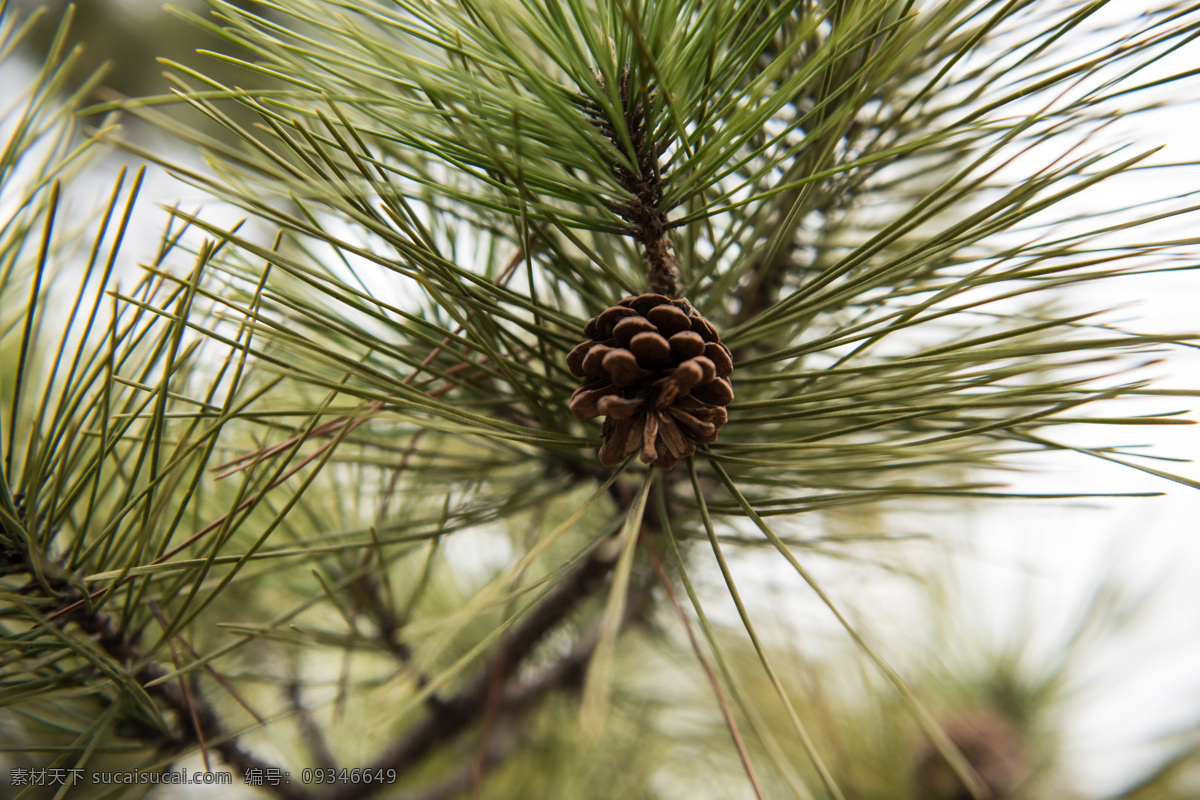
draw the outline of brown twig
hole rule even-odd
[[[301,685],[298,678],[290,682],[288,686],[288,700],[296,716],[301,734],[309,751],[314,759],[317,766],[323,769],[336,769],[337,763],[321,730],[303,703],[301,693]]]
[[[454,739],[478,721],[485,708],[488,690],[498,669],[508,683],[520,665],[547,632],[559,623],[606,579],[615,563],[601,545],[564,576],[506,637],[504,648],[495,652],[466,684],[404,733],[387,751],[365,769],[391,771],[402,774],[423,760],[437,745]],[[502,717],[514,713],[552,688],[581,685],[584,668],[595,643],[590,638],[544,673],[538,682],[525,686],[509,686],[501,696],[498,713]],[[318,800],[361,800],[378,789],[370,785],[346,784],[328,787]],[[640,605],[632,603],[629,613],[640,610]]]
[[[88,608],[86,596],[61,574],[53,575],[42,568],[51,593],[61,604],[57,610],[41,620],[43,625],[52,625],[65,634],[69,625],[74,624],[114,661],[131,672],[130,677],[140,685],[149,696],[168,710],[175,721],[175,731],[163,731],[156,728],[146,730],[142,737],[146,742],[169,752],[182,753],[195,746],[214,749],[226,764],[243,776],[250,769],[265,772],[277,768],[243,749],[235,736],[224,728],[212,707],[201,694],[165,679],[170,673],[156,661],[148,657],[136,642],[136,634],[118,627],[108,615]],[[297,787],[279,786],[275,793],[283,800],[303,800],[307,795]],[[20,559],[31,574],[34,570],[27,554],[10,552],[5,557]],[[31,582],[26,588],[30,591],[42,588],[40,583]],[[62,565],[45,558],[44,563],[53,563],[57,570]]]
[[[261,725],[266,725],[264,718],[253,709],[232,683],[208,663],[206,662],[201,666],[237,703]],[[152,613],[158,621],[164,632],[170,628],[172,622],[154,599],[150,599],[147,604]],[[203,661],[202,657],[185,636],[180,633],[175,633],[174,637],[184,646],[192,658],[198,661]]]
[[[484,707],[483,719],[481,725],[481,742],[471,768],[470,800],[477,800],[486,771],[494,761],[494,751],[497,746],[496,739],[503,734],[500,716],[500,705],[502,697],[505,668],[507,664],[506,640],[502,639],[497,648],[497,657],[493,660]]]
[[[211,771],[211,766],[208,747],[203,726],[200,725],[192,692],[189,685],[190,682],[185,675],[179,674],[176,679],[179,692],[182,698],[191,721],[191,730],[194,735],[201,754],[202,761],[206,771]],[[180,669],[181,665],[177,649],[173,640],[167,640],[174,668],[177,673]]]
[[[627,63],[622,72],[619,90],[623,127],[633,151],[628,149],[616,123],[601,106],[590,100],[583,101],[583,110],[596,128],[618,152],[623,152],[633,168],[621,159],[614,159],[609,166],[610,172],[627,194],[622,200],[609,202],[608,208],[628,223],[628,228],[622,232],[640,242],[650,291],[673,298],[681,297],[678,263],[672,251],[673,246],[666,234],[671,227],[667,215],[670,208],[662,208],[665,183],[658,158],[667,144],[654,139],[648,116],[654,93],[652,86],[631,86],[631,67]],[[601,90],[605,85],[602,76],[596,72],[596,78]]]

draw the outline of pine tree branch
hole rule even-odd
[[[321,729],[302,702],[301,687],[299,680],[294,680],[289,683],[288,690],[288,700],[296,716],[305,743],[317,766],[322,769],[336,769],[336,760]]]
[[[666,144],[655,139],[647,116],[654,94],[652,86],[638,87],[632,85],[630,64],[626,64],[622,73],[619,89],[623,131],[618,129],[605,110],[590,100],[583,103],[583,110],[596,128],[618,152],[624,152],[633,169],[622,160],[612,160],[610,170],[616,181],[627,194],[625,200],[608,202],[609,209],[626,221],[629,227],[623,232],[640,242],[650,291],[673,298],[681,297],[678,263],[672,251],[673,247],[666,234],[671,227],[663,201],[666,180],[658,162]],[[600,89],[606,88],[602,76],[598,72],[596,76]],[[622,132],[626,135],[632,151],[626,146]]]
[[[73,624],[100,647],[108,657],[127,670],[140,665],[129,675],[150,697],[169,711],[175,723],[175,731],[164,731],[140,721],[133,726],[144,743],[179,755],[194,747],[211,748],[219,754],[225,763],[242,776],[249,770],[265,771],[277,769],[241,747],[237,738],[223,726],[213,708],[199,692],[185,690],[175,682],[161,680],[171,673],[156,661],[148,657],[137,642],[138,633],[117,625],[110,616],[91,608],[86,595],[70,582],[61,563],[44,553],[38,559],[42,565],[43,582],[32,578],[20,592],[26,595],[39,595],[54,602],[55,611],[43,620],[43,624],[53,626],[65,635],[70,635],[68,628]],[[37,574],[28,551],[21,552],[5,541],[0,546],[0,562],[10,565],[20,564],[31,576]],[[300,788],[283,785],[273,789],[281,800],[302,800],[306,795]]]
[[[582,689],[587,669],[599,640],[600,631],[597,625],[571,651],[533,681],[518,683],[511,680],[498,703],[496,730],[488,740],[482,764],[474,763],[466,765],[450,777],[402,796],[402,800],[441,800],[455,796],[469,790],[479,778],[481,765],[484,772],[499,765],[519,744],[518,730],[521,716],[549,693],[556,691],[578,692]],[[624,615],[623,624],[627,624],[645,611],[650,602],[650,595],[646,587],[637,587],[632,593]],[[354,800],[364,796],[355,796]]]
[[[370,771],[391,770],[401,774],[415,766],[439,744],[454,738],[474,724],[483,715],[492,674],[497,668],[508,680],[548,631],[564,619],[579,603],[598,589],[615,564],[606,548],[598,547],[564,577],[509,635],[504,648],[485,662],[470,681],[457,692],[434,706],[425,718],[407,731],[381,756],[366,769]],[[330,787],[318,797],[322,800],[356,800],[367,796],[375,790],[369,785],[344,784]],[[538,691],[543,692],[556,683],[567,683],[567,678],[575,678],[575,670],[568,665],[586,662],[586,655],[575,660],[569,656],[561,662],[553,680]],[[519,694],[520,703],[514,703],[507,692],[501,704],[502,713],[524,704],[538,694],[524,691]]]
[[[487,738],[482,759],[466,764],[461,771],[411,795],[422,800],[449,797],[468,789],[481,773],[500,763],[516,744],[508,732],[517,729],[518,719],[552,691],[580,691],[592,655],[601,636],[598,625],[576,643],[572,650],[530,682],[516,678],[518,670],[545,635],[602,586],[617,562],[613,554],[602,542],[581,562],[569,571],[494,651],[469,681],[453,695],[428,706],[428,716],[401,735],[389,750],[364,769],[374,772],[394,770],[399,776],[421,763],[438,746],[454,740],[484,718],[491,704],[493,732]],[[319,800],[363,800],[384,787],[378,784],[333,784],[315,796]],[[622,626],[643,613],[651,600],[647,586],[634,587],[622,621]],[[614,492],[617,498],[628,497],[629,490]],[[643,523],[643,533],[653,525],[649,518]],[[502,685],[499,696],[488,699]]]
[[[532,682],[518,682],[514,674],[548,631],[563,621],[580,603],[600,588],[616,563],[609,550],[601,545],[559,581],[463,688],[449,698],[429,703],[429,716],[402,735],[390,749],[367,770],[394,770],[398,775],[417,766],[438,745],[456,738],[480,720],[495,673],[501,675],[505,685],[496,706],[497,731],[511,730],[520,717],[551,691],[579,691],[600,634],[596,628]],[[63,632],[73,623],[97,643],[111,659],[123,665],[142,664],[131,677],[170,712],[178,728],[164,739],[164,732],[143,723],[137,726],[140,739],[179,754],[196,746],[213,749],[237,773],[278,771],[274,766],[249,753],[222,724],[213,708],[199,692],[187,692],[174,682],[160,680],[171,673],[146,655],[136,642],[137,634],[119,629],[108,615],[90,609],[85,596],[56,570],[46,572],[46,589],[58,598],[52,624]],[[413,795],[422,798],[447,797],[468,788],[480,765],[472,763],[463,772]],[[374,794],[382,784],[338,784],[314,796],[322,800],[361,800]],[[487,770],[501,761],[516,744],[506,733],[488,744],[483,767]],[[309,800],[313,796],[296,786],[285,783],[267,788],[282,800]],[[626,610],[625,623],[642,613],[649,602],[648,592],[635,590]],[[3,562],[30,570],[30,559],[5,544]],[[35,592],[40,586],[32,580],[25,589]],[[316,732],[310,721],[305,727],[310,736]],[[325,760],[332,757],[324,746],[320,748]],[[293,691],[293,701],[299,708],[299,699]]]

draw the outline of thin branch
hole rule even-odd
[[[250,706],[248,702],[232,683],[223,675],[214,669],[211,664],[204,662],[203,668],[237,703],[261,725],[266,725],[265,719]],[[173,621],[168,617],[155,600],[151,598],[148,602],[149,608],[164,631],[169,630]],[[194,660],[201,661],[202,657],[186,637],[181,633],[176,632],[173,637],[182,644]]]
[[[317,766],[323,769],[336,769],[337,762],[321,730],[302,701],[300,680],[290,681],[288,688],[288,700],[296,715],[302,736],[309,751],[315,760]]]
[[[40,619],[40,625],[56,627],[65,636],[71,623],[77,626],[136,681],[152,699],[166,707],[174,719],[176,732],[163,731],[143,724],[143,740],[167,751],[180,753],[198,745],[206,756],[210,746],[219,753],[226,764],[244,776],[248,770],[271,770],[276,768],[241,748],[236,737],[224,728],[212,707],[199,692],[189,690],[187,684],[161,680],[171,673],[147,655],[137,643],[138,632],[115,625],[111,616],[89,608],[88,597],[72,583],[62,563],[42,552],[35,558],[27,549],[14,547],[6,541],[0,541],[0,563],[19,565],[32,577],[21,592],[51,598],[57,606],[56,610]],[[282,800],[303,800],[307,795],[297,787],[281,786],[275,791]]]
[[[415,767],[438,745],[454,739],[481,719],[485,711],[488,690],[497,672],[510,681],[521,664],[549,630],[561,622],[580,602],[598,589],[616,564],[602,544],[563,577],[545,597],[506,638],[504,646],[497,649],[460,690],[430,710],[429,715],[405,732],[388,750],[365,769],[370,771],[393,770],[399,775]],[[552,689],[581,686],[586,665],[598,638],[598,632],[594,632],[532,683],[507,687],[499,701],[498,719],[517,713]],[[370,785],[343,784],[329,787],[318,796],[319,800],[361,800],[381,788]],[[631,603],[625,618],[642,611],[642,603]]]
[[[662,200],[666,182],[659,163],[659,155],[665,148],[665,143],[654,138],[648,115],[654,95],[653,86],[632,86],[630,65],[626,63],[621,76],[619,95],[623,117],[619,127],[606,111],[590,99],[582,101],[583,112],[618,152],[623,152],[633,167],[632,171],[623,160],[615,159],[610,162],[609,169],[616,181],[628,193],[622,202],[608,202],[609,209],[630,224],[621,232],[640,242],[650,291],[678,299],[682,294],[677,260],[673,253],[673,245],[665,233],[671,228]],[[596,72],[597,83],[604,89],[604,78]]]
[[[160,681],[169,674],[165,668],[147,657],[135,642],[132,633],[118,629],[108,615],[88,610],[83,604],[85,600],[81,592],[62,578],[54,578],[55,588],[74,610],[48,623],[62,630],[70,623],[76,624],[87,634],[114,660],[124,666],[142,664],[131,676],[155,700],[167,708],[174,718],[177,730],[174,735],[164,739],[162,731],[147,731],[147,741],[169,750],[181,753],[195,746],[207,745],[220,754],[223,761],[241,775],[251,770],[264,772],[277,769],[273,765],[258,758],[241,747],[235,735],[226,730],[207,701],[197,693],[183,691],[170,681]],[[282,800],[304,800],[306,794],[297,787],[284,785],[273,789]]]

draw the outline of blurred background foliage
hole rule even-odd
[[[84,50],[71,77],[76,84],[105,66],[103,85],[126,96],[139,96],[162,91],[162,68],[155,59],[165,53],[188,53],[211,43],[201,31],[172,15],[161,13],[162,4],[145,0],[97,0],[74,4],[75,21],[72,31],[72,42],[84,44]],[[12,4],[15,10],[27,15],[39,9],[47,9],[44,15],[23,44],[25,57],[40,63],[56,32],[58,22],[69,3],[64,0],[41,2],[18,0]],[[198,10],[204,3],[185,0],[178,5]]]
[[[67,86],[73,88],[98,75],[90,100],[111,99],[115,96],[138,97],[163,92],[167,85],[163,77],[165,67],[157,60],[164,55],[192,58],[195,51],[213,46],[213,39],[209,34],[172,13],[164,13],[164,4],[156,0],[87,0],[73,3],[68,0],[9,0],[12,11],[28,17],[40,12],[41,16],[28,35],[21,39],[20,55],[31,64],[40,64],[53,40],[64,11],[70,5],[74,18],[68,43],[82,45],[67,80]],[[184,106],[172,106],[168,112],[211,136],[225,136],[225,129],[207,117]],[[219,81],[233,81],[241,73],[234,66],[212,61],[205,70]],[[142,125],[136,118],[126,117],[126,136],[143,141],[154,132],[153,127]],[[205,0],[181,0],[170,5],[196,12],[202,11]],[[254,5],[251,1],[235,0],[235,4],[247,7]],[[244,122],[250,119],[233,110],[234,116]]]
[[[470,69],[420,87],[433,102],[400,121],[379,118],[374,96],[347,125],[325,87],[307,94],[263,71],[250,76],[258,96],[220,104],[125,106],[123,120],[153,119],[124,146],[159,162],[140,135],[162,129],[204,151],[220,174],[178,165],[183,178],[255,218],[245,227],[179,210],[134,284],[109,282],[121,237],[113,232],[143,176],[127,171],[114,181],[107,226],[59,214],[59,161],[106,119],[93,107],[81,125],[71,114],[80,105],[163,93],[159,55],[194,65],[197,47],[250,59],[261,56],[136,0],[90,0],[77,6],[70,38],[86,48],[41,106],[54,146],[7,177],[4,253],[4,365],[37,413],[3,395],[4,420],[52,420],[48,435],[6,436],[5,522],[41,545],[45,574],[5,550],[3,765],[9,769],[84,763],[89,770],[212,764],[237,757],[209,742],[190,742],[178,697],[200,695],[253,754],[289,767],[370,763],[383,745],[440,712],[428,697],[462,687],[512,620],[583,563],[594,544],[639,524],[629,512],[639,484],[590,467],[595,433],[548,409],[571,389],[559,361],[581,321],[640,284],[641,261],[596,193],[569,194],[556,173],[502,174],[537,113],[488,140],[490,104],[469,107]],[[1110,166],[1083,158],[1018,181],[987,173],[956,197],[944,180],[1006,128],[937,127],[982,95],[990,65],[976,65],[912,124],[904,114],[922,101],[870,70],[927,77],[982,30],[947,28],[935,46],[872,63],[874,38],[849,57],[822,50],[830,30],[764,2],[738,24],[779,28],[752,63],[793,92],[758,130],[744,118],[681,170],[678,243],[690,296],[723,330],[739,357],[741,412],[689,484],[683,467],[648,493],[658,551],[677,597],[641,553],[624,574],[631,589],[602,735],[579,723],[588,638],[612,613],[603,590],[588,596],[526,655],[514,692],[564,670],[543,700],[443,739],[389,797],[753,797],[728,721],[735,718],[764,797],[933,798],[971,797],[905,702],[862,649],[807,621],[808,605],[768,590],[776,549],[754,524],[776,519],[786,545],[810,562],[860,569],[911,603],[919,632],[882,638],[914,696],[996,798],[1082,797],[1064,775],[1058,713],[1093,645],[1137,619],[1137,603],[1102,585],[1054,659],[1040,660],[964,625],[937,559],[902,556],[928,537],[898,532],[897,511],[1004,494],[973,470],[1044,443],[1035,425],[1088,400],[1144,390],[1119,370],[1182,337],[1129,335],[1066,317],[1051,301],[1006,316],[981,315],[974,328],[943,323],[937,303],[962,292],[1076,281],[1060,263],[1076,259],[1089,280],[1120,273],[1089,237],[1035,226],[1046,247],[971,249],[1042,202],[1037,191],[1073,190]],[[1195,797],[1198,746],[1183,734],[1139,785],[1109,797]],[[341,134],[359,130],[417,210],[385,222],[376,207],[389,189]],[[37,616],[83,594],[104,585],[116,635],[85,615],[61,629]],[[751,645],[712,554],[725,545],[762,639]],[[405,149],[460,126],[478,153],[454,152],[453,169]],[[422,77],[403,53],[362,84],[386,99]],[[512,295],[488,285],[535,232],[540,271],[516,272]],[[53,47],[63,4],[53,5],[21,50],[35,68]],[[866,91],[844,110],[822,104],[830,88],[863,80],[890,100],[882,111]],[[253,9],[262,31],[313,5],[232,2],[221,10]],[[1106,123],[1083,103],[1020,142],[1032,149],[1071,123]],[[210,86],[248,86],[246,66],[210,58],[201,69]],[[422,398],[395,401],[434,347]],[[897,28],[908,7],[883,3],[870,31]],[[801,116],[816,143],[803,150],[779,131]],[[581,184],[607,178],[603,160],[563,170]],[[1141,251],[1172,262],[1187,243],[1147,242]],[[80,294],[47,312],[40,284]],[[69,253],[97,247],[89,258],[48,258],[41,233]],[[342,43],[351,62],[375,42],[358,31]],[[8,786],[14,797],[59,798],[59,788]],[[870,628],[871,604],[843,600],[855,622]],[[1196,27],[1195,10],[1179,6],[1175,40]],[[70,797],[136,797],[143,790],[81,790]],[[724,89],[748,108],[753,75]],[[988,258],[1011,259],[994,277],[970,271]],[[797,740],[801,730],[824,757],[820,770]],[[180,696],[137,690],[173,679]],[[800,31],[813,41],[779,66]],[[888,168],[845,168],[872,153]],[[1078,373],[1120,379],[1085,389]],[[106,522],[105,535],[87,539],[92,514]],[[893,216],[909,227],[877,243]],[[468,356],[492,336],[491,360]],[[303,53],[315,80],[323,53]],[[105,333],[79,334],[91,313]],[[900,379],[883,360],[912,361]],[[418,275],[424,295],[395,286]],[[19,480],[54,491],[17,494]],[[586,130],[564,159],[586,153]],[[974,26],[1002,4],[982,3]],[[220,463],[234,480],[205,478]],[[217,531],[212,546],[187,535]]]

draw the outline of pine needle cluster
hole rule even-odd
[[[873,554],[885,564],[909,537],[888,531],[888,513],[905,503],[1005,495],[977,475],[1016,454],[1074,451],[1200,489],[1119,446],[1069,444],[1063,425],[1180,425],[1186,412],[1095,417],[1092,403],[1169,396],[1136,371],[1197,335],[1143,333],[1062,305],[1076,286],[1195,266],[1194,242],[1156,236],[1156,223],[1195,212],[1169,196],[1079,219],[1079,199],[1138,170],[1181,168],[1102,134],[1113,121],[1155,106],[1156,93],[1194,78],[1147,72],[1200,31],[1196,9],[1169,1],[1111,28],[1094,20],[1106,3],[866,0],[343,0],[211,1],[207,15],[177,11],[214,36],[208,57],[242,69],[245,81],[226,86],[186,60],[167,60],[170,93],[84,106],[99,77],[67,96],[69,13],[36,80],[3,122],[10,139],[0,155],[0,625],[4,748],[40,768],[165,770],[192,755],[284,800],[475,796],[660,797],[681,764],[703,762],[720,791],[760,797],[862,796],[855,787],[881,785],[879,797],[918,797],[923,763],[963,797],[1037,796],[1037,782],[972,759],[964,724],[942,717],[813,572],[820,558],[859,558],[863,536],[836,531],[830,515],[852,512],[879,523]],[[710,324],[735,377],[719,436],[695,436],[694,452],[647,469],[621,440],[620,457],[597,458],[601,427],[571,406],[580,378],[569,359],[591,319],[648,292]],[[857,759],[800,693],[744,569],[763,553],[785,565],[798,589],[817,597],[875,676],[870,689],[905,744],[886,757]],[[132,266],[121,250],[144,175],[122,171],[95,216],[70,213],[72,170],[105,143],[160,166],[212,199],[205,209],[172,206],[154,257]],[[205,163],[151,152],[114,130],[120,114],[149,120]],[[11,53],[29,26],[0,0],[0,54]],[[177,105],[202,113],[224,136],[177,121]],[[361,769],[359,781],[316,781],[345,768]],[[711,719],[689,733],[686,708]],[[114,796],[78,785],[70,797]]]

